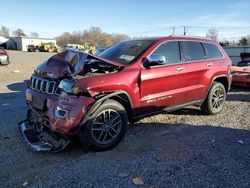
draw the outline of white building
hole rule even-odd
[[[56,39],[48,38],[35,38],[24,36],[20,36],[22,37],[10,37],[8,41],[7,42],[7,49],[10,49],[23,51],[27,51],[28,45],[40,46],[43,43],[54,43],[55,46],[56,44]]]

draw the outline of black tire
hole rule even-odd
[[[85,145],[87,144],[90,148],[96,151],[102,151],[107,150],[117,145],[122,139],[126,131],[127,127],[128,117],[127,119],[127,114],[123,106],[118,102],[114,100],[108,99],[92,114],[89,120],[86,125],[83,125],[78,135],[80,142]]]
[[[212,85],[210,90],[206,99],[203,103],[201,107],[202,111],[205,113],[209,115],[213,115],[219,113],[223,108],[225,103],[226,97],[226,91],[224,85],[220,83],[216,82],[215,81]]]

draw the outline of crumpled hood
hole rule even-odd
[[[119,63],[92,55],[82,52],[71,50],[67,50],[65,51],[57,54],[53,56],[43,63],[38,66],[34,71],[38,74],[44,77],[47,77],[55,79],[62,77],[72,76],[77,74],[84,70],[84,67],[87,62],[86,60],[89,59],[95,59],[100,60],[118,67],[122,67],[125,66]]]

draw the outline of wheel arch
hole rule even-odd
[[[125,109],[127,113],[129,122],[133,121],[132,120],[132,118],[134,114],[133,109],[133,105],[130,97],[127,92],[123,91],[122,91],[118,93],[115,94],[117,95],[114,95],[108,98],[108,99],[112,99],[120,103]]]
[[[220,76],[215,76],[212,80],[208,89],[205,96],[204,101],[205,101],[208,95],[213,83],[216,82],[218,82],[222,84],[225,88],[226,92],[228,92],[230,88],[230,81],[227,75],[218,75]]]
[[[225,88],[225,89],[227,93],[230,87],[229,86],[229,80],[227,76],[221,76],[214,78],[214,79],[212,83],[217,82],[221,83]]]
[[[89,118],[104,102],[109,99],[112,99],[120,103],[125,109],[128,115],[128,119],[131,123],[134,112],[133,114],[133,104],[131,99],[129,95],[126,91],[121,90],[110,93],[104,93],[98,97],[95,98],[97,99],[96,101],[88,110],[85,116],[81,122],[80,125],[80,127],[86,123],[89,119]]]

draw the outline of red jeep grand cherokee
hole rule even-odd
[[[111,148],[120,142],[125,133],[128,122],[133,122],[147,115],[155,114],[163,111],[172,111],[190,105],[199,105],[206,114],[215,114],[221,111],[225,102],[226,94],[230,87],[231,83],[230,69],[231,61],[217,42],[205,39],[188,37],[158,37],[123,41],[112,46],[97,56],[75,51],[66,51],[53,56],[45,62],[36,68],[29,82],[29,86],[25,93],[28,107],[27,119],[19,123],[19,130],[24,141],[35,151],[59,151],[65,148],[70,142],[73,136],[78,136],[79,140],[94,149],[99,151]]]

